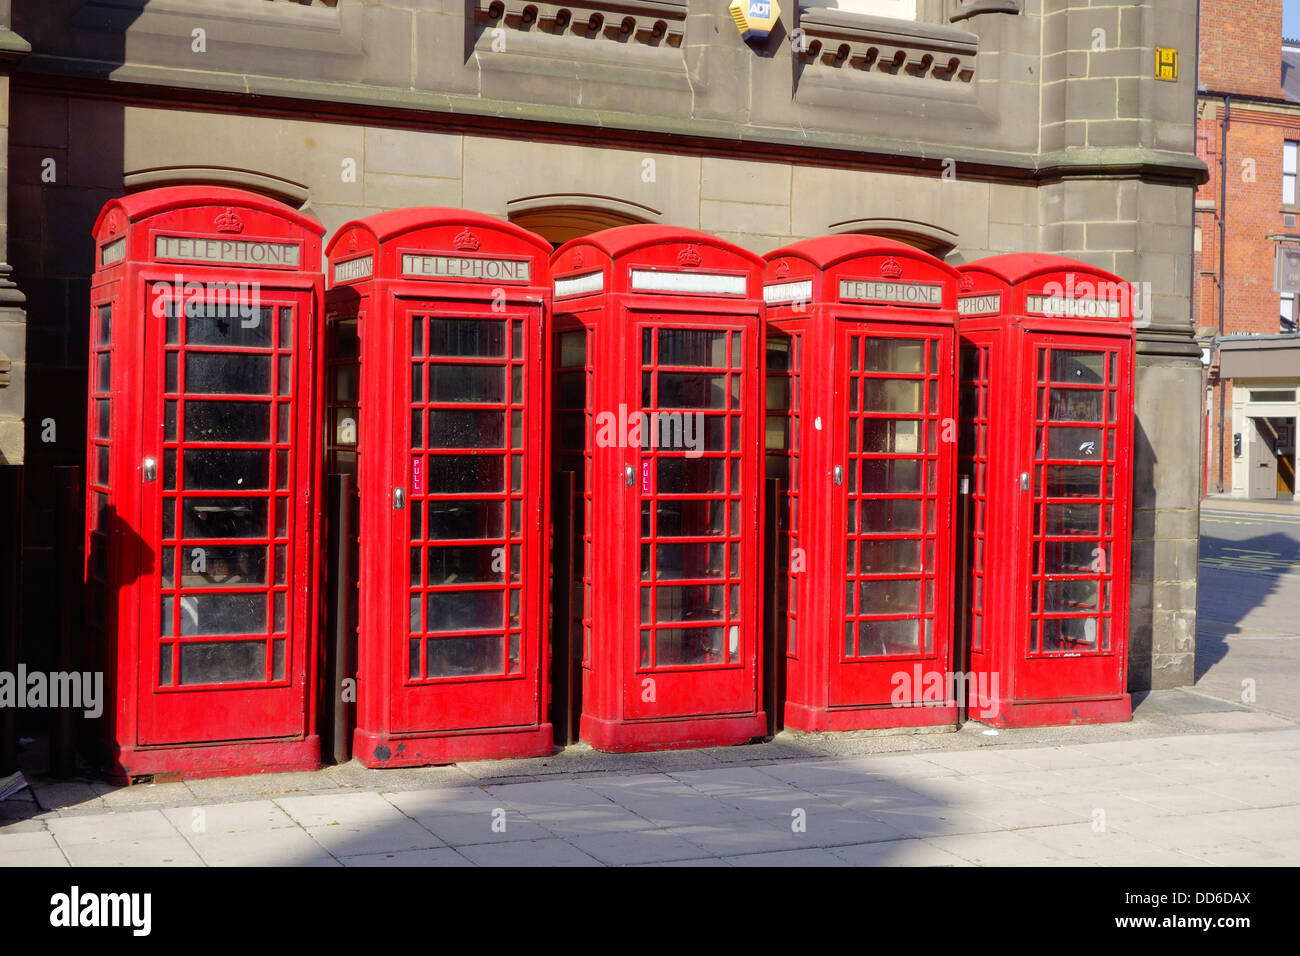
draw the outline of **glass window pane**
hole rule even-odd
[[[428,586],[444,586],[473,583],[486,583],[505,580],[505,547],[488,545],[455,545],[428,548]]]
[[[268,504],[264,499],[248,498],[191,498],[185,500],[182,506],[183,516],[182,529],[183,537],[190,539],[211,538],[236,538],[261,537],[267,535]]]
[[[919,433],[921,422],[917,420],[873,419],[863,420],[863,442],[862,451],[868,453],[901,454],[913,454],[919,451]]]
[[[1045,601],[1043,609],[1047,613],[1058,612],[1080,612],[1098,609],[1099,581],[1091,580],[1045,581]]]
[[[186,344],[191,345],[213,345],[243,348],[271,348],[271,335],[272,309],[268,307],[253,307],[247,303],[221,301],[199,302],[191,300],[185,306]]]
[[[464,637],[431,639],[426,642],[427,672],[428,677],[448,677],[504,673],[503,641],[500,637],[490,636],[486,637]]]
[[[439,319],[430,318],[429,323],[429,342],[428,355],[433,356],[464,357],[506,357],[506,323],[502,320]]]
[[[919,540],[886,540],[864,540],[861,544],[860,574],[891,574],[921,570],[921,549]]]
[[[189,547],[181,549],[182,565],[181,582],[183,587],[247,587],[267,584],[267,549],[263,547],[239,547],[210,545],[203,547]]]
[[[655,547],[656,575],[659,580],[671,580],[721,578],[724,574],[724,545],[705,542],[690,542],[677,544],[661,544]]]
[[[258,402],[223,402],[190,400],[185,403],[185,420],[184,439],[190,442],[267,442],[270,437],[270,404]]]
[[[687,622],[723,620],[725,610],[723,606],[724,590],[721,586],[659,586],[656,591],[656,621]]]
[[[862,502],[862,533],[887,533],[921,530],[921,511],[920,502],[913,500],[868,500]]]
[[[257,490],[269,488],[269,455],[266,451],[242,449],[187,449],[184,454],[185,487],[190,490]]]
[[[499,501],[449,501],[429,500],[428,504],[428,539],[433,540],[463,540],[504,537],[504,504]]]
[[[723,661],[723,627],[707,627],[703,628],[660,628],[655,633],[656,663],[659,667],[719,663]]]
[[[859,633],[858,656],[908,654],[918,654],[920,647],[918,621],[914,619],[883,621],[864,620],[858,623]]]
[[[1073,428],[1051,427],[1048,436],[1048,457],[1052,459],[1076,460],[1101,459],[1101,428]]]
[[[690,537],[722,535],[726,533],[725,523],[726,513],[725,502],[720,499],[710,500],[659,500],[658,505],[658,527],[657,532],[659,537]]]
[[[243,641],[239,642],[200,642],[179,644],[180,668],[180,684],[185,685],[265,681],[266,645],[265,641]]]
[[[924,344],[922,340],[868,338],[863,341],[863,371],[872,372],[920,373],[924,371]]]
[[[716,376],[688,373],[658,373],[658,408],[726,408],[726,376]]]
[[[501,456],[489,455],[430,455],[428,469],[428,489],[431,494],[466,494],[499,492],[504,491],[504,464]]]
[[[662,458],[657,461],[657,489],[660,494],[671,494],[720,493],[725,491],[725,459],[711,458],[688,459],[684,458]]]
[[[1054,349],[1051,353],[1051,382],[1082,384],[1104,384],[1105,353],[1076,350]]]
[[[920,601],[920,579],[882,580],[860,581],[860,613],[864,615],[871,614],[899,614],[918,610]]]
[[[586,357],[586,333],[582,330],[561,333],[558,337],[557,358],[557,367],[580,367],[585,365]]]
[[[427,621],[427,632],[502,628],[504,624],[504,605],[502,592],[498,590],[463,590],[434,592],[428,594],[426,599]]]
[[[195,635],[235,635],[267,632],[266,596],[263,592],[253,594],[183,594],[180,598],[180,623],[182,636]]]
[[[1046,518],[1046,534],[1051,535],[1088,535],[1095,536],[1099,535],[1100,509],[1099,505],[1054,504],[1049,503],[1045,506]]]
[[[665,366],[726,367],[727,332],[719,331],[672,329],[662,329],[658,331],[659,346],[658,365]]]
[[[863,494],[879,494],[912,492],[921,490],[922,461],[915,459],[896,459],[880,460],[864,459],[861,464],[861,490]]]
[[[505,413],[501,411],[477,410],[433,409],[429,411],[429,448],[503,448],[505,441]]]
[[[903,414],[916,414],[922,411],[921,381],[882,379],[863,379],[863,410],[869,412],[887,412]]]
[[[1049,407],[1049,419],[1056,421],[1102,422],[1102,403],[1103,393],[1099,391],[1089,391],[1056,388],[1051,391]]]
[[[1098,497],[1101,492],[1101,471],[1100,467],[1082,466],[1054,466],[1046,468],[1044,487],[1045,496],[1052,498],[1075,497]]]
[[[271,356],[239,354],[209,353],[187,353],[185,357],[186,393],[265,395],[271,392]]]
[[[506,399],[506,367],[496,365],[486,366],[458,366],[433,364],[429,369],[429,401],[436,403],[466,403],[503,404]]]

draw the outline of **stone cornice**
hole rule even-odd
[[[832,8],[800,7],[798,27],[803,33],[803,42],[795,48],[804,62],[819,62],[832,67],[846,66],[857,69],[967,82],[973,78],[979,38],[976,34],[953,27],[856,14]]]
[[[474,17],[477,24],[490,26],[499,24],[517,30],[537,29],[546,33],[595,40],[608,40],[680,47],[683,38],[687,6],[685,0],[578,0],[574,2],[539,2],[535,0],[477,0]]]
[[[54,86],[82,96],[164,103],[171,109],[186,104],[284,116],[312,116],[451,132],[516,134],[523,127],[536,139],[643,146],[659,141],[693,153],[727,153],[851,168],[906,171],[941,170],[945,158],[961,163],[963,178],[985,181],[1052,181],[1070,178],[1141,178],[1192,186],[1207,181],[1206,165],[1192,153],[1132,148],[1074,149],[1039,155],[968,147],[955,143],[922,143],[873,135],[756,125],[709,118],[682,118],[607,110],[489,100],[473,96],[250,75],[214,74],[204,76],[207,88],[196,88],[194,72],[129,64],[116,67],[112,79],[105,79],[103,63],[32,55],[15,74],[15,81],[37,88]]]

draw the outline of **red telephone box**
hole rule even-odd
[[[764,278],[767,307],[767,474],[782,479],[785,648],[787,727],[815,731],[951,724],[957,716],[951,681],[954,545],[952,510],[956,456],[954,364],[957,272],[939,260],[906,244],[867,235],[841,235],[803,241],[769,253]]]
[[[167,772],[193,776],[309,768],[320,764],[314,698],[318,632],[318,383],[315,370],[322,225],[280,203],[235,189],[168,187],[109,201],[94,224],[97,261],[91,292],[86,534],[87,630],[115,692],[105,740],[110,773],[120,780]]]
[[[962,267],[959,287],[961,470],[970,491],[966,612],[972,673],[981,702],[971,704],[971,718],[1003,726],[1067,724],[1128,720],[1131,714],[1126,678],[1131,522],[1134,334],[1130,285],[1112,274],[1069,258],[1025,253],[992,257]]]
[[[549,601],[546,392],[550,244],[534,234],[493,217],[458,209],[422,208],[378,214],[343,226],[328,245],[327,321],[339,352],[330,356],[331,457],[356,460],[360,500],[357,758],[366,766],[407,766],[475,759],[545,755],[552,751],[552,729],[547,720],[546,635]]]
[[[764,735],[766,719],[760,703],[760,614],[762,355],[761,259],[746,251],[704,233],[644,224],[610,229],[565,244],[554,255],[556,460],[579,468],[576,554],[582,555],[582,696],[580,736],[600,750],[632,751],[732,744]]]

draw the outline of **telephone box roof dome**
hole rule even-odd
[[[978,260],[959,267],[959,271],[984,271],[1012,285],[1017,284],[1038,275],[1059,272],[1084,272],[1117,282],[1124,282],[1121,278],[1103,269],[1069,257],[1050,254],[1032,253],[1019,253],[993,256]]]
[[[722,249],[752,261],[754,265],[761,267],[764,263],[760,257],[746,249],[704,232],[657,224],[632,224],[607,229],[572,240],[557,250],[557,254],[568,246],[584,243],[595,246],[613,259],[644,247],[668,243],[703,245]]]
[[[767,260],[795,256],[805,259],[820,269],[827,269],[840,262],[857,257],[886,254],[896,256],[904,256],[939,264],[955,275],[956,271],[948,264],[928,253],[915,247],[899,241],[869,234],[839,234],[807,239],[784,246],[767,254]]]
[[[551,249],[550,244],[534,233],[504,219],[470,210],[448,207],[416,207],[378,213],[349,221],[337,230],[325,250],[330,254],[339,238],[351,229],[360,228],[367,230],[381,243],[403,234],[431,226],[464,225],[503,232],[527,241],[549,256]]]
[[[131,223],[173,209],[204,206],[226,206],[252,209],[283,218],[319,236],[324,234],[325,228],[317,219],[274,199],[236,188],[216,186],[167,186],[128,194],[106,203],[96,220],[93,235],[99,235],[101,225],[111,210],[120,210]]]

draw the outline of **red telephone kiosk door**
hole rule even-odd
[[[566,244],[554,254],[558,375],[561,442],[570,461],[574,433],[585,440],[582,533],[584,627],[580,736],[601,750],[629,751],[738,743],[763,734],[766,720],[759,701],[760,593],[761,378],[762,331],[759,281],[761,261],[749,253],[706,234],[654,226],[629,226],[607,230]]]
[[[360,325],[360,363],[338,362],[341,389],[359,377],[360,415],[355,441],[361,511],[359,554],[359,700],[353,753],[367,766],[402,766],[548,754],[553,750],[545,686],[549,573],[544,534],[548,519],[546,379],[550,244],[504,221],[464,210],[428,208],[379,214],[344,225],[327,248],[331,284],[327,304],[331,326]]]
[[[1053,255],[1015,255],[989,258],[962,267],[961,309],[963,471],[972,478],[974,495],[967,585],[972,667],[985,702],[971,711],[972,717],[1000,725],[1060,724],[1126,720],[1131,716],[1126,673],[1131,531],[1134,339],[1131,284],[1093,266]]]
[[[122,779],[166,772],[193,776],[318,766],[314,689],[317,636],[318,510],[316,316],[320,292],[320,223],[275,202],[230,188],[163,188],[108,202],[95,225],[97,267],[92,289],[91,382],[87,498],[87,579],[92,632],[107,644],[104,662],[116,683],[108,758],[111,775]]]
[[[773,475],[783,478],[791,552],[787,563],[786,724],[807,732],[953,723],[957,713],[950,680],[953,616],[954,362],[956,271],[937,259],[902,243],[870,236],[848,235],[806,240],[768,254],[764,279],[769,329],[768,450]]]

